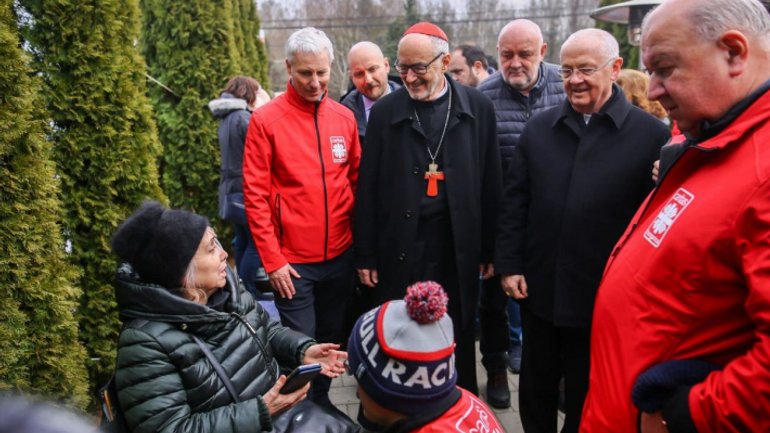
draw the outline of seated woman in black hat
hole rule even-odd
[[[344,370],[345,352],[337,350],[340,345],[328,343],[321,344],[270,319],[267,314],[240,286],[226,262],[227,256],[206,218],[186,211],[168,209],[156,202],[146,202],[119,227],[112,240],[113,251],[125,262],[119,268],[116,283],[116,297],[121,319],[125,324],[119,338],[116,377],[119,401],[129,427],[134,432],[256,432],[272,430],[272,416],[296,404],[305,397],[309,385],[286,395],[278,393],[286,379],[278,367],[292,368],[300,364],[319,362],[325,375],[336,378]],[[233,385],[238,402],[230,394],[195,337],[210,350]]]

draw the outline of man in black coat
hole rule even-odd
[[[355,206],[354,227],[356,266],[362,283],[372,288],[376,302],[403,297],[407,286],[415,281],[434,280],[443,285],[449,297],[449,313],[454,323],[458,385],[477,394],[473,324],[480,272],[489,278],[493,272],[491,264],[501,186],[501,172],[493,104],[475,89],[456,84],[444,73],[450,60],[448,40],[444,32],[435,25],[423,22],[416,24],[406,31],[399,44],[396,68],[404,80],[404,87],[384,97],[372,108],[363,151]]]
[[[631,105],[614,82],[622,66],[617,41],[607,32],[595,28],[574,32],[561,47],[561,73],[568,100],[532,118],[524,129],[507,173],[495,259],[496,270],[502,275],[502,287],[508,295],[521,300],[524,343],[519,388],[519,407],[525,432],[556,432],[558,381],[564,375],[566,395],[566,415],[563,433],[577,432],[588,382],[590,328],[595,293],[606,261],[612,248],[636,210],[653,186],[649,172],[669,134],[663,123]]]
[[[500,70],[478,86],[478,90],[490,98],[495,105],[499,146],[504,174],[510,162],[512,153],[527,122],[535,115],[550,108],[561,104],[566,97],[561,78],[557,72],[558,66],[544,61],[548,46],[538,25],[528,19],[518,19],[510,22],[501,29],[497,41],[497,50]],[[488,372],[487,396],[489,404],[498,407],[496,400],[501,399],[505,406],[511,406],[507,383],[506,362],[512,372],[518,374],[520,370],[523,337],[519,304],[513,300],[507,300],[507,295],[502,291],[499,275],[485,281],[481,296],[479,312],[481,333],[480,342],[481,362]]]

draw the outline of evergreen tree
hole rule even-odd
[[[136,0],[85,2],[74,0],[18,0],[30,16],[25,35],[35,55],[36,65],[46,83],[44,95],[53,124],[54,155],[65,208],[64,232],[71,248],[70,258],[83,270],[78,283],[83,292],[79,312],[81,337],[93,362],[89,365],[92,386],[102,382],[112,371],[115,345],[120,328],[117,318],[113,286],[116,261],[109,248],[109,240],[119,223],[143,200],[149,198],[165,199],[158,183],[157,161],[160,151],[150,105],[146,95],[145,65],[134,44],[139,35],[139,10]]]
[[[50,144],[45,140],[46,116],[37,93],[41,82],[31,76],[26,57],[22,51],[11,0],[0,0],[0,133],[0,288],[0,389],[12,388],[29,390],[51,397],[65,399],[82,408],[88,401],[85,361],[86,352],[78,340],[78,326],[74,314],[80,292],[72,284],[77,275],[75,268],[67,260],[60,225],[62,213]]]
[[[242,62],[241,69],[241,74],[253,77],[266,89],[270,88],[268,69],[268,61],[264,43],[259,37],[260,29],[260,21],[254,0],[233,0],[240,7],[234,18],[240,23],[235,27],[242,33],[239,37],[242,42],[239,48],[241,55]]]
[[[596,21],[596,28],[605,30],[612,34],[619,43],[620,52],[620,56],[624,59],[623,68],[634,69],[639,69],[640,52],[638,47],[631,45],[628,41],[627,32],[628,26],[624,24],[611,23],[600,21]],[[599,6],[601,7],[619,3],[626,0],[601,0]]]
[[[402,36],[404,31],[412,25],[420,21],[421,17],[418,11],[416,0],[405,0],[403,4],[405,14],[395,19],[388,27],[385,42],[381,48],[386,57],[393,60],[397,59],[397,53],[398,43]]]
[[[208,101],[216,96],[230,77],[239,72],[239,61],[232,53],[237,51],[232,22],[231,0],[142,0],[142,35],[141,46],[151,75],[168,86],[175,94],[171,94],[156,86],[150,88],[150,93],[157,115],[159,133],[164,149],[162,172],[163,187],[174,207],[185,207],[208,217],[213,221],[217,214],[217,188],[219,180],[219,152],[217,134],[217,123],[207,108]]]

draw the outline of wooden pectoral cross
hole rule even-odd
[[[434,197],[438,195],[438,182],[439,180],[443,181],[445,179],[444,172],[438,170],[438,164],[430,163],[428,166],[428,170],[423,177],[428,181],[426,195],[430,197]]]

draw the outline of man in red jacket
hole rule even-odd
[[[770,16],[758,0],[668,0],[652,11],[643,24],[642,55],[651,76],[649,99],[660,101],[688,138],[681,144],[661,155],[659,184],[643,204],[616,245],[608,263],[596,299],[592,331],[589,393],[585,403],[581,431],[585,433],[624,432],[770,432],[770,237],[770,22]]]
[[[289,78],[286,92],[253,113],[245,143],[243,172],[244,184],[244,198],[250,229],[273,288],[277,293],[276,302],[283,324],[321,341],[343,342],[347,333],[344,327],[347,306],[353,290],[352,236],[351,221],[360,154],[360,145],[354,116],[347,108],[327,97],[327,88],[333,56],[332,43],[323,32],[314,28],[305,28],[292,33],[286,44],[286,65]],[[317,403],[328,404],[328,379],[316,379],[310,395]]]

